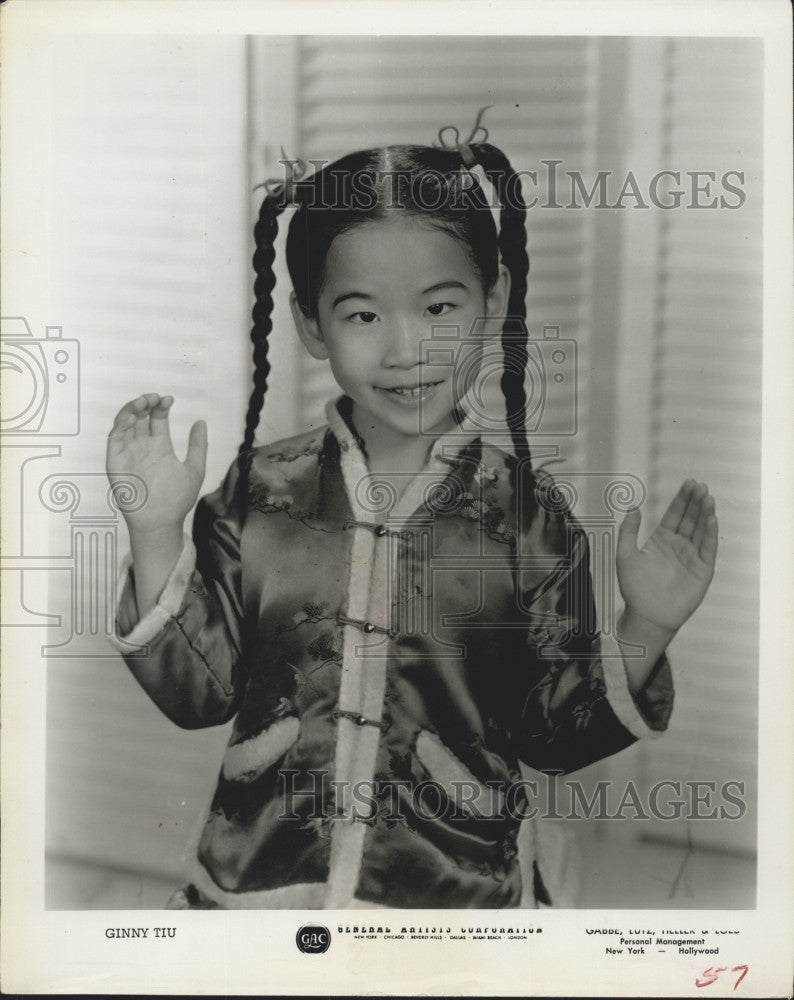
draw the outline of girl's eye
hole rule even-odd
[[[453,303],[443,302],[432,304],[427,308],[427,312],[434,316],[442,316],[447,314],[452,309],[456,307]]]
[[[379,319],[375,313],[368,311],[360,311],[352,314],[348,319],[353,322],[364,325],[370,325]]]

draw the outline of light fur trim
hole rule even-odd
[[[393,530],[398,530],[415,513],[434,484],[442,482],[451,472],[449,461],[481,433],[474,420],[467,415],[457,428],[438,438],[433,445],[424,468],[414,476],[391,510],[387,512],[387,522]],[[357,442],[338,410],[339,399],[333,399],[326,404],[325,413],[330,428],[342,446],[342,469],[349,502],[355,518],[364,521],[372,521],[372,511],[362,507],[357,487],[371,476]]]
[[[492,817],[500,813],[504,805],[504,797],[498,789],[489,788],[478,780],[446,746],[437,735],[423,729],[418,735],[416,747],[416,755],[429,773],[432,779],[442,785],[448,797],[454,804],[464,806],[473,816]],[[466,796],[461,796],[462,784],[466,789]]]
[[[224,890],[217,885],[201,863],[197,858],[188,873],[189,880],[205,896],[227,909],[322,909],[325,887],[325,883],[300,883],[268,890],[260,890],[248,892],[232,892]]]
[[[228,780],[239,780],[262,772],[285,754],[290,747],[294,745],[299,736],[300,724],[297,716],[289,716],[277,720],[269,727],[252,738],[227,748],[222,764],[222,774]]]
[[[606,687],[607,698],[613,711],[623,726],[638,739],[657,739],[664,734],[665,730],[656,730],[649,726],[639,711],[629,689],[622,651],[615,637],[602,634],[600,638],[601,648],[601,659]]]
[[[535,896],[533,863],[535,859],[536,843],[536,820],[528,818],[523,820],[520,825],[517,837],[518,857],[522,886],[521,908],[538,908],[538,903]]]
[[[196,565],[196,550],[191,537],[185,534],[182,552],[168,578],[155,606],[146,613],[126,636],[116,635],[108,636],[109,642],[122,653],[130,653],[130,647],[144,647],[158,635],[171,619],[175,618],[181,607]],[[121,595],[132,566],[131,554],[127,554],[121,563],[117,594]]]
[[[381,732],[377,725],[359,725],[343,715],[338,720],[334,778],[338,789],[336,806],[346,815],[336,819],[332,827],[329,883],[325,904],[328,909],[348,907],[354,896],[360,873],[366,828],[362,822],[347,818],[353,809],[351,790],[356,784],[373,781]],[[382,716],[386,674],[386,641],[382,633],[365,634],[355,625],[344,625],[343,630],[342,670],[338,705],[342,710],[364,716],[371,723],[379,722]],[[347,589],[347,617],[360,621],[368,621],[387,628],[390,620],[388,536],[376,537],[369,528],[358,525],[353,528]],[[329,425],[341,444],[340,466],[347,497],[354,519],[366,522],[372,520],[372,512],[362,507],[359,488],[369,474],[363,454],[334,403],[330,402],[326,409]]]
[[[343,632],[342,672],[338,704],[343,710],[362,715],[373,721],[379,721],[382,713],[386,665],[385,650],[371,659],[366,656],[367,647],[383,643],[383,636],[363,634],[355,625],[344,625]],[[337,806],[346,812],[352,810],[351,791],[357,782],[373,780],[381,729],[372,725],[359,726],[351,719],[343,716],[338,719],[334,777],[338,791]],[[360,871],[366,828],[363,823],[338,817],[332,826],[330,872],[326,905],[330,909],[347,906],[354,895]],[[381,621],[377,611],[372,607],[374,564],[383,562],[389,538],[376,539],[369,529],[356,526],[353,537],[348,588],[348,616],[355,619]],[[342,453],[346,485],[350,486],[350,469],[345,460],[351,453]]]

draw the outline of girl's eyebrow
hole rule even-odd
[[[356,291],[351,291],[339,295],[333,300],[332,307],[333,309],[339,304],[347,299],[356,298],[365,299],[363,300],[371,301],[374,297],[368,294]]]
[[[424,295],[446,289],[460,289],[468,292],[468,286],[460,281],[454,280],[448,280],[446,281],[439,282],[423,290],[421,294]]]

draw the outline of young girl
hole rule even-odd
[[[518,831],[529,801],[519,762],[541,771],[570,772],[667,728],[674,692],[664,648],[702,600],[713,574],[718,534],[713,502],[705,484],[685,481],[643,549],[637,549],[639,511],[626,515],[618,540],[617,567],[624,608],[617,625],[620,644],[596,632],[587,540],[547,474],[532,471],[525,422],[524,368],[527,361],[525,211],[514,170],[500,149],[484,142],[455,148],[389,147],[350,155],[265,197],[256,229],[253,387],[242,446],[222,485],[197,504],[191,541],[182,528],[204,478],[206,427],[194,424],[184,463],[173,452],[167,418],[174,398],[148,392],[120,409],[107,443],[109,479],[132,471],[147,482],[148,503],[128,516],[132,561],[118,610],[119,646],[136,678],[167,716],[186,729],[235,721],[188,885],[170,901],[176,907],[518,907],[549,901],[529,843],[518,857]],[[279,216],[288,204],[296,207],[286,238],[292,309],[299,337],[314,358],[328,359],[343,395],[326,406],[328,426],[269,446],[253,447],[267,383],[274,248]],[[501,336],[505,360],[501,382],[512,448],[496,447],[476,425],[477,362],[487,336]],[[455,328],[455,338],[433,340],[434,325]]]

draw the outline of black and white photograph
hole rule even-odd
[[[781,4],[689,3],[690,25],[675,22],[684,5],[615,4],[539,5],[347,4],[58,3],[3,3],[2,541],[4,986],[26,992],[371,993],[654,995],[784,995],[792,976],[791,471],[791,175],[790,126],[790,11]],[[278,968],[263,979],[262,948]]]

